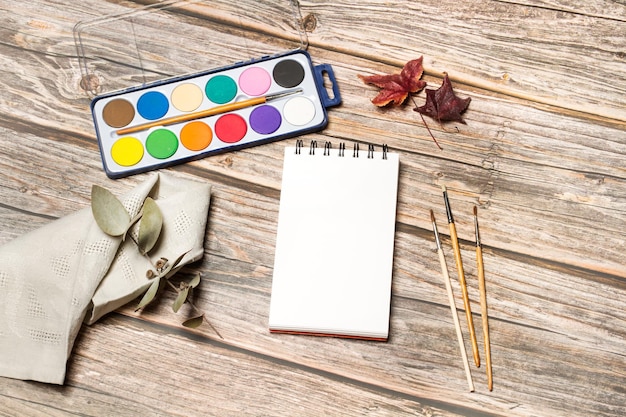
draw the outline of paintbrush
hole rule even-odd
[[[486,292],[484,270],[484,266],[480,236],[477,215],[477,207],[474,205],[474,219],[476,242],[476,255],[481,309],[482,323],[485,347],[486,367],[488,382],[488,388],[491,392],[493,388],[493,382],[491,356],[488,319],[488,312],[486,296]]]
[[[271,101],[284,98],[294,94],[302,93],[302,88],[290,91],[262,96],[217,106],[204,110],[180,115],[141,124],[117,130],[115,133],[118,135],[124,135],[150,129],[154,127],[166,126],[174,124],[198,119],[229,112],[265,103]]]
[[[477,342],[475,330],[473,322],[470,304],[463,266],[458,238],[458,237],[449,201],[446,186],[442,186],[444,200],[448,219],[451,241],[454,253],[459,280],[462,293],[466,317],[468,324],[474,360],[477,367],[480,367],[480,359]]]
[[[437,247],[442,273],[444,280],[449,301],[450,308],[455,326],[457,337],[469,388],[470,392],[474,392],[474,386],[469,366],[468,358],[466,352],[462,333],[459,320],[451,284],[445,257],[442,249],[438,231],[434,214],[432,210],[430,210],[431,219]]]

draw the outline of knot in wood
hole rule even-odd
[[[98,90],[99,86],[99,81],[98,77],[92,74],[88,74],[90,75],[83,76],[80,81],[80,88],[88,92],[94,92]]]
[[[303,28],[306,32],[313,32],[315,29],[317,25],[317,20],[314,14],[310,13],[309,13],[302,19],[301,24]]]

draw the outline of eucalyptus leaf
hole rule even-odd
[[[204,320],[204,315],[200,315],[200,316],[195,317],[187,320],[182,323],[183,326],[190,328],[196,328],[200,326],[203,322]]]
[[[141,253],[146,254],[153,248],[157,241],[161,232],[163,222],[163,218],[160,210],[153,198],[147,197],[143,206],[143,215],[139,225],[138,240],[137,244]]]
[[[195,288],[200,284],[201,278],[201,276],[198,272],[193,279],[188,283],[189,287],[194,288]]]
[[[156,278],[146,292],[138,305],[135,310],[136,311],[144,307],[154,300],[160,286],[160,278]]]
[[[111,236],[120,236],[125,234],[130,224],[130,216],[123,205],[111,192],[104,188],[93,184],[91,194],[91,206],[93,215],[96,222],[102,231]]]
[[[186,254],[190,252],[192,250],[188,250],[182,254],[176,259],[172,265],[172,268],[176,267],[182,260]]]
[[[174,302],[172,307],[174,312],[176,313],[185,302],[188,296],[190,287],[186,287],[180,291]]]
[[[186,252],[182,254],[176,259],[174,263],[167,263],[164,268],[161,269],[159,275],[161,276],[165,276],[174,268],[179,264],[184,257],[189,251],[186,251]]]

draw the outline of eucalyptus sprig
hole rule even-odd
[[[184,303],[188,303],[197,314],[197,315],[183,322],[183,326],[191,328],[198,328],[204,321],[215,331],[218,336],[222,337],[206,318],[204,313],[195,306],[190,299],[193,291],[201,283],[201,277],[198,273],[190,281],[181,281],[177,287],[169,280],[177,272],[176,268],[189,251],[182,253],[172,262],[162,256],[154,263],[148,254],[155,247],[161,233],[163,224],[163,216],[156,202],[151,197],[146,197],[138,214],[133,219],[120,200],[108,190],[97,185],[93,185],[91,193],[91,207],[94,218],[100,229],[105,233],[114,237],[121,237],[123,241],[129,236],[136,246],[140,254],[144,256],[149,260],[153,267],[146,272],[146,278],[152,281],[150,285],[139,302],[135,311],[142,309],[153,301],[165,284],[178,293],[172,307],[174,312],[178,312]],[[139,221],[137,239],[127,232]]]

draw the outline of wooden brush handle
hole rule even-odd
[[[449,223],[451,240],[454,252],[457,270],[463,298],[465,312],[469,330],[474,360],[477,367],[480,367],[480,358],[475,330],[473,322],[472,314],[464,272],[455,224],[453,223]]]
[[[457,337],[465,371],[468,385],[470,392],[474,392],[474,386],[468,361],[467,354],[465,349],[464,342],[459,320],[454,297],[451,285],[446,262],[443,251],[438,248],[438,253],[440,261],[442,273],[449,301],[449,303],[456,331]]]
[[[481,312],[485,349],[486,365],[486,369],[488,380],[488,388],[491,392],[493,388],[493,381],[490,344],[488,317],[488,310],[487,306],[485,282],[484,270],[484,266],[481,246],[477,246],[476,251],[477,266],[481,308]]]

